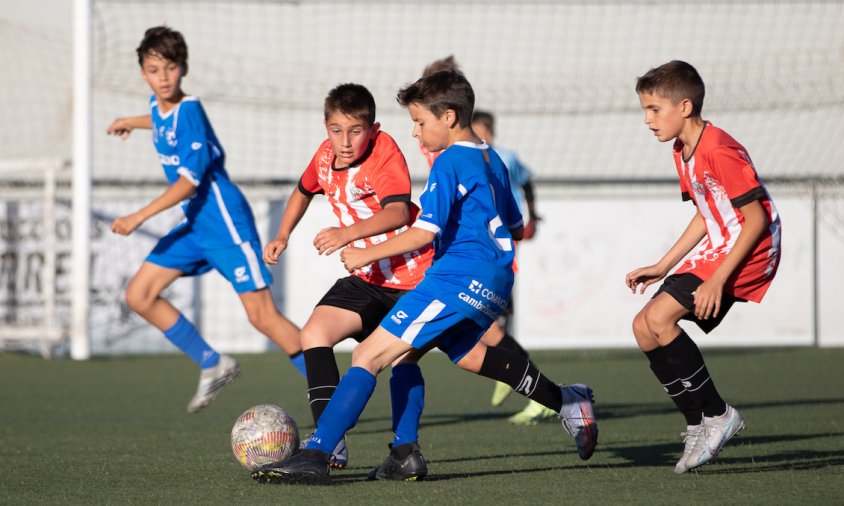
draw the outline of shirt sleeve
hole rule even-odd
[[[741,207],[759,198],[764,197],[765,193],[759,181],[751,160],[744,150],[731,146],[723,146],[713,151],[711,162],[716,176],[726,192],[732,204],[736,207]]]
[[[321,146],[311,160],[311,161],[301,176],[298,185],[298,190],[308,197],[318,194],[324,193],[324,189],[320,185],[318,177],[318,160],[323,150],[323,146]]]
[[[176,135],[178,144],[177,151],[179,162],[177,173],[188,180],[196,187],[201,183],[213,161],[221,155],[219,149],[210,142],[206,126],[207,122],[204,111],[198,102],[185,102],[180,107]]]
[[[413,226],[438,234],[444,229],[448,220],[450,211],[458,197],[458,185],[456,175],[453,168],[437,160],[432,169],[426,185],[420,198],[422,209],[419,217]]]
[[[384,134],[380,132],[375,149],[382,150],[376,164],[371,183],[382,208],[393,202],[410,202],[411,185],[408,166],[404,157],[395,142]]]

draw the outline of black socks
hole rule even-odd
[[[517,392],[559,413],[562,407],[562,395],[561,388],[543,375],[532,362],[521,356],[517,352],[499,347],[488,347],[479,374],[486,377],[500,381],[509,385]]]
[[[317,347],[303,351],[307,371],[308,391],[308,396],[315,426],[326,407],[340,380],[340,376],[332,347]]]

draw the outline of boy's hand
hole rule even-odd
[[[329,255],[335,251],[344,247],[350,242],[346,237],[346,230],[348,229],[337,227],[330,227],[322,230],[317,234],[313,242],[320,255],[324,254]]]
[[[263,252],[263,259],[266,264],[271,265],[276,265],[280,256],[286,249],[288,241],[285,239],[277,238],[265,245]]]
[[[112,232],[121,235],[128,236],[142,224],[144,220],[137,212],[129,215],[115,219],[112,224],[111,228]]]
[[[722,299],[723,287],[724,283],[714,278],[712,278],[699,285],[694,294],[694,300],[695,304],[694,313],[698,319],[704,320],[717,317],[719,313]]]
[[[637,287],[641,286],[639,290],[640,294],[644,293],[645,289],[650,285],[657,282],[666,276],[666,272],[657,266],[652,264],[652,266],[644,267],[636,269],[627,274],[624,281],[634,294],[637,292]]]
[[[112,135],[117,135],[123,140],[127,139],[133,129],[133,127],[127,118],[117,118],[108,126],[107,130],[107,134]]]
[[[367,253],[364,248],[347,247],[341,251],[340,257],[346,269],[349,273],[368,264],[371,262],[366,258]]]

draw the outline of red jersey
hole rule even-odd
[[[689,272],[704,280],[708,280],[733,247],[742,229],[745,220],[739,208],[758,199],[768,216],[769,225],[754,248],[735,270],[725,285],[724,290],[735,297],[756,302],[760,302],[770,285],[780,261],[781,226],[779,214],[769,194],[759,179],[752,162],[744,147],[722,130],[706,122],[697,145],[688,161],[683,159],[683,145],[679,140],[675,141],[673,152],[675,163],[679,174],[681,191],[684,200],[693,200],[706,225],[707,234],[697,250],[678,268],[677,273]]]
[[[406,202],[409,206],[410,218],[407,224],[395,230],[352,242],[353,247],[364,248],[382,242],[408,229],[416,219],[419,208],[410,201],[410,177],[406,161],[394,140],[384,132],[378,132],[367,152],[356,165],[340,169],[334,168],[335,154],[328,138],[321,144],[301,178],[298,185],[300,191],[308,197],[321,192],[325,194],[342,228],[368,219],[391,202]],[[430,266],[433,254],[432,248],[428,246],[419,250],[377,261],[354,271],[354,275],[374,285],[405,290],[413,289],[424,276],[424,271]]]

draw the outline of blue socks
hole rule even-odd
[[[292,364],[300,373],[306,380],[307,378],[305,360],[303,352],[299,351],[293,355],[288,356]]]
[[[424,379],[418,364],[400,364],[392,368],[392,376],[390,380],[390,384],[394,438],[394,446],[418,441],[418,432],[419,422],[424,406]]]
[[[193,324],[180,314],[179,318],[175,324],[164,332],[165,337],[195,362],[203,369],[209,368],[217,365],[220,358],[219,354],[209,346],[201,336]]]
[[[355,425],[375,389],[377,379],[368,371],[360,367],[351,367],[341,379],[331,399],[319,419],[316,431],[308,442],[306,448],[319,450],[330,455],[345,433]]]

